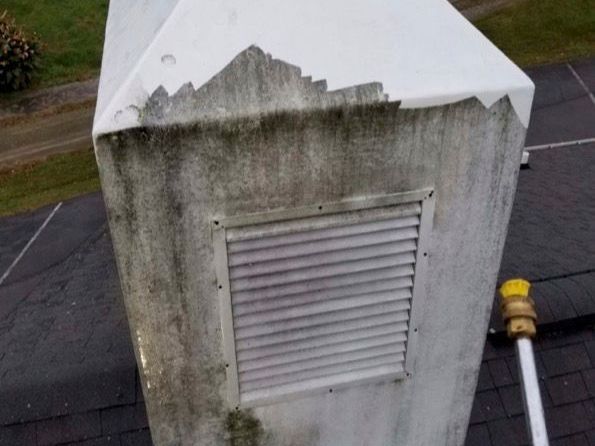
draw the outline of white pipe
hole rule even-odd
[[[529,437],[533,446],[549,446],[548,438],[543,407],[540,393],[540,389],[535,364],[532,342],[529,338],[525,337],[516,338],[516,350],[519,367],[519,371],[522,387],[523,400],[527,427]]]

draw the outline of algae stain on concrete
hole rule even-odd
[[[228,413],[226,424],[226,428],[228,435],[227,446],[260,446],[264,437],[264,430],[260,422],[253,414],[251,410],[236,410]]]

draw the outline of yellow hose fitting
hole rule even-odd
[[[522,279],[513,279],[505,282],[500,288],[501,302],[501,308],[503,319],[507,326],[507,332],[509,337],[515,339],[521,337],[534,337],[536,333],[536,322],[537,318],[534,301],[529,296],[530,283]]]

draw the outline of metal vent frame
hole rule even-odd
[[[248,401],[241,401],[239,385],[238,366],[236,358],[235,335],[228,261],[227,242],[226,232],[230,229],[314,217],[414,203],[421,203],[421,209],[414,272],[412,293],[405,354],[405,368],[403,372],[355,380],[331,386],[332,389],[370,382],[377,382],[392,379],[403,379],[411,377],[415,356],[415,349],[420,331],[419,326],[426,293],[425,280],[429,254],[430,235],[432,227],[435,202],[435,194],[433,189],[421,189],[416,191],[309,206],[307,207],[230,217],[212,218],[211,225],[223,341],[223,350],[226,363],[227,390],[228,402],[231,408],[252,407],[295,398],[307,394],[328,392],[330,388],[324,387],[302,390],[277,396]]]

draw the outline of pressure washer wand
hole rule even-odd
[[[529,296],[530,283],[521,279],[513,279],[506,282],[500,287],[502,316],[507,326],[508,337],[515,340],[515,347],[519,369],[528,435],[533,446],[549,446],[549,443],[539,385],[536,369],[532,341],[536,333],[536,315],[534,302]]]

